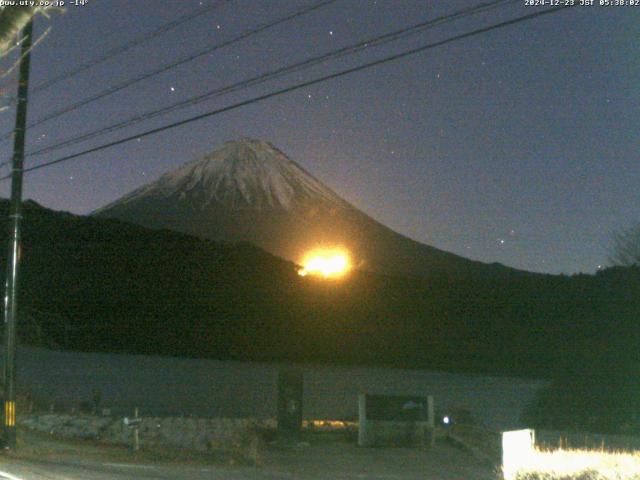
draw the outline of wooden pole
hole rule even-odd
[[[14,149],[12,165],[11,202],[9,217],[10,227],[10,238],[6,271],[6,281],[4,313],[4,391],[4,443],[6,448],[15,449],[16,445],[16,389],[15,384],[16,326],[18,314],[18,285],[21,250],[21,212],[24,154],[25,145],[29,74],[30,70],[30,54],[32,43],[33,19],[27,23],[22,32],[22,41],[14,142]]]

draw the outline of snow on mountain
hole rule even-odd
[[[201,210],[214,204],[232,209],[253,209],[257,210],[272,209],[290,210],[294,205],[320,201],[346,207],[348,204],[299,165],[268,142],[245,138],[240,140],[227,142],[222,148],[214,152],[164,175],[154,182],[134,191],[117,201],[93,213],[99,213],[147,197],[177,197],[178,201],[184,202],[188,199],[198,204]]]
[[[393,231],[354,207],[267,141],[244,139],[227,142],[222,148],[196,161],[188,163],[93,213],[98,216],[118,219],[156,229],[167,229],[218,241],[243,241],[250,242],[280,257],[299,263],[311,249],[340,247],[349,253],[352,264],[366,270],[415,275],[428,275],[438,272],[470,274],[505,268],[481,264],[412,240]]]

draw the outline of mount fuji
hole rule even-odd
[[[306,253],[316,248],[342,248],[347,250],[355,268],[382,273],[421,276],[437,274],[475,275],[496,274],[516,271],[498,264],[486,264],[461,257],[412,240],[388,228],[354,207],[269,142],[245,138],[228,142],[220,149],[164,175],[158,179],[93,212],[94,216],[113,218],[156,229],[167,229],[219,241],[236,242],[245,240],[281,257],[299,263]]]

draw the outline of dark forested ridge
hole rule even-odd
[[[256,360],[287,360],[429,368],[549,377],[567,371],[635,371],[639,341],[640,295],[640,271],[636,268],[611,268],[594,275],[558,276],[519,273],[484,277],[434,276],[430,278],[403,278],[355,271],[340,281],[326,281],[297,275],[295,266],[248,244],[222,244],[168,231],[155,231],[113,220],[79,216],[47,210],[30,201],[25,203],[19,334],[24,342],[49,344],[68,349]],[[0,241],[7,245],[7,201],[0,202]],[[6,260],[6,248],[1,248],[3,268]]]

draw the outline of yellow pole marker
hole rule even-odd
[[[5,426],[15,426],[16,419],[15,402],[13,401],[5,401],[5,409],[4,416],[5,420],[4,422]]]

